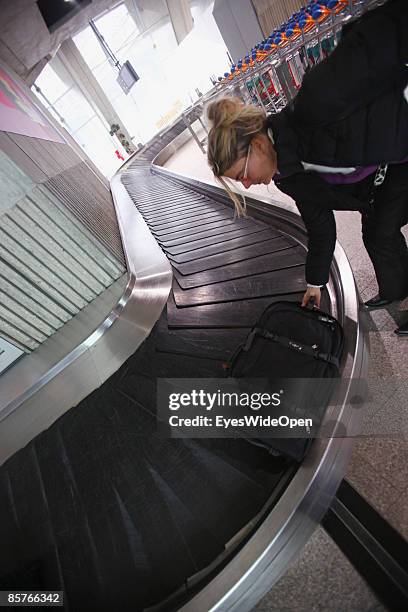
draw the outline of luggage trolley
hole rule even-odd
[[[286,97],[273,65],[265,63],[261,65],[253,57],[252,60],[246,59],[247,65],[246,69],[240,60],[237,67],[240,73],[236,81],[237,88],[234,91],[244,102],[251,103],[261,106],[268,112],[277,112],[284,107],[287,101]]]
[[[229,73],[224,73],[224,78],[219,78],[220,84],[219,91],[236,95],[246,103],[251,103],[263,107],[267,113],[278,113],[296,94],[307,71],[327,57],[335,48],[340,39],[343,25],[352,18],[357,18],[366,10],[382,5],[385,0],[321,0],[311,2],[293,15],[289,21],[271,34],[263,43],[258,43],[245,58],[232,65]]]

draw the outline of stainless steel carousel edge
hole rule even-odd
[[[68,410],[77,404],[112,375],[139,346],[150,332],[166,303],[171,286],[172,278],[171,267],[127,193],[120,180],[120,174],[116,174],[110,183],[128,269],[128,276],[126,289],[114,308],[97,328],[82,342],[51,367],[45,361],[38,367],[24,365],[24,359],[2,377],[0,407],[0,465]]]

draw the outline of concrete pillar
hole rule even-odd
[[[241,58],[257,43],[261,41],[264,37],[258,18],[252,3],[247,0],[215,0],[213,10],[213,15],[223,39],[234,62]]]
[[[193,28],[193,20],[188,0],[166,0],[167,5],[170,17],[178,45],[182,41]]]
[[[305,0],[252,0],[252,3],[264,33],[267,37],[274,29],[279,27],[289,19],[293,13],[297,11],[306,4]]]
[[[132,18],[134,22],[140,33],[142,33],[146,28],[142,17],[139,8],[139,3],[135,0],[124,0],[124,4],[129,14]]]
[[[109,100],[80,53],[72,39],[68,39],[62,43],[58,51],[57,55],[64,67],[69,73],[75,83],[91,105],[97,108],[110,126],[119,125],[118,135],[123,134],[129,143],[131,150],[127,152],[132,152],[134,148],[131,137]],[[96,40],[94,44],[98,44]]]
[[[44,68],[52,58],[49,54],[43,58],[28,72],[24,78],[24,81],[30,89],[34,84],[36,80]]]
[[[166,0],[165,6],[161,1],[155,0],[124,0],[125,5],[140,32],[142,33],[150,28],[162,18],[166,16],[168,11],[176,38],[178,45],[193,28],[193,20],[188,0]],[[167,5],[167,12],[164,11]]]

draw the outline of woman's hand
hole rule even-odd
[[[314,305],[318,308],[320,308],[321,296],[321,289],[318,287],[308,287],[303,297],[302,303],[301,305],[302,307],[306,307],[311,299],[312,298],[314,298]]]

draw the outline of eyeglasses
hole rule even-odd
[[[246,180],[248,177],[248,167],[249,157],[251,150],[251,144],[249,144],[248,150],[246,158],[246,164],[245,162],[244,172],[241,180]]]

